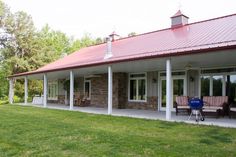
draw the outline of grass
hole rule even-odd
[[[58,157],[63,156],[133,156],[137,157],[142,156],[178,156],[182,157],[187,156],[204,156],[209,157],[214,156],[236,156],[236,129],[215,127],[213,126],[204,126],[161,121],[109,116],[89,114],[86,113],[47,109],[31,107],[26,107],[14,105],[0,105],[0,156],[54,156]]]

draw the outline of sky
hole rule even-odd
[[[99,37],[104,38],[114,31],[118,34],[123,37],[127,36],[130,32],[135,32],[139,34],[162,29],[170,27],[170,17],[176,13],[180,9],[185,15],[189,17],[189,23],[208,19],[227,15],[236,13],[236,0],[3,0],[11,9],[13,12],[20,11],[24,11],[31,15],[35,24],[38,29],[42,28],[44,25],[49,24],[50,27],[55,30],[59,30],[70,36],[74,36],[76,39],[82,37],[85,33],[89,33],[93,38]]]

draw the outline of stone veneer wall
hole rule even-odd
[[[107,103],[107,90],[108,86],[107,79],[107,74],[101,74],[100,77],[97,77],[91,78],[91,104],[89,105],[93,106],[100,107],[105,107]]]
[[[91,106],[102,107],[107,107],[108,95],[108,78],[107,74],[100,74],[100,77],[97,77],[91,78]],[[127,74],[125,73],[114,73],[113,76],[113,107],[116,108],[125,108],[126,101],[124,100],[127,100],[126,87],[124,83],[125,81],[126,83]],[[123,104],[120,106],[118,105]]]
[[[126,73],[118,73],[116,76],[116,77],[118,84],[117,89],[118,87],[118,107],[119,109],[123,109],[127,108],[128,96],[128,74]]]
[[[129,102],[128,99],[128,74],[126,73],[114,73],[113,76],[113,108],[117,108],[124,109],[122,108],[139,109],[156,110],[157,108],[157,82],[153,83],[153,79],[154,77],[156,81],[157,79],[157,73],[153,72],[149,72],[147,78],[148,89],[147,98],[147,102]],[[107,107],[108,84],[107,74],[100,74],[101,77],[91,78],[91,106],[102,107]]]
[[[132,109],[138,109],[153,110],[157,110],[157,96],[148,96],[147,98],[147,102],[128,102],[127,107],[127,108]]]

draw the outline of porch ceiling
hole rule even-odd
[[[236,66],[236,49],[232,49],[234,50],[227,50],[214,52],[202,53],[201,54],[176,56],[170,57],[172,62],[172,69],[175,70],[185,70],[187,65],[191,66],[191,68],[197,68],[195,69],[204,68],[224,67],[231,66]],[[120,63],[112,64],[113,72],[133,72],[158,71],[165,71],[166,63],[166,59],[168,58],[155,58],[153,59],[149,59],[136,61],[122,62]],[[100,65],[102,66],[98,66],[76,69],[74,69],[75,77],[80,76],[82,76],[81,77],[90,75],[95,74],[107,73],[107,65]],[[65,78],[69,78],[69,70],[64,70],[66,71],[58,71],[47,73],[48,79]],[[43,79],[43,74],[34,74],[36,75],[31,75],[27,77],[30,79]]]
[[[172,65],[173,69],[185,69],[187,64],[191,65],[192,68],[215,68],[231,66],[236,66],[236,49],[232,49],[234,50],[228,50],[213,52],[199,54],[182,56],[174,57],[172,59]]]
[[[236,49],[232,50],[229,50],[213,52],[197,54],[193,55],[187,55],[170,57],[172,62],[172,69],[175,70],[185,70],[187,66],[191,66],[191,68],[197,68],[195,69],[204,68],[214,68],[232,66],[236,66]],[[142,60],[138,61],[126,62],[113,65],[113,71],[116,72],[132,72],[153,71],[165,71],[166,67],[166,59],[168,58],[155,58],[157,59]]]

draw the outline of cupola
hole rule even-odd
[[[174,28],[183,26],[187,24],[188,24],[188,19],[190,19],[179,10],[178,11],[175,15],[174,14],[171,18],[171,28]]]

